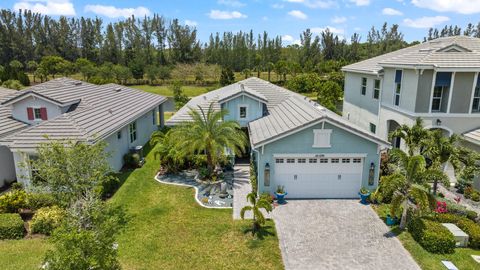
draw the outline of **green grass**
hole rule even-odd
[[[173,96],[173,93],[169,86],[161,86],[139,85],[133,85],[131,87],[148,92],[157,94],[170,97]],[[194,86],[182,86],[182,91],[183,89],[184,94],[190,97],[194,97],[205,93],[211,90],[216,89],[218,88],[216,87]]]
[[[476,250],[468,248],[456,248],[454,254],[434,254],[427,251],[415,241],[409,232],[405,231],[401,232],[396,226],[392,227],[392,231],[396,233],[398,238],[404,246],[423,270],[442,270],[446,269],[440,261],[445,260],[452,261],[459,269],[468,270],[480,269],[480,264],[474,261],[471,255],[480,255],[480,250]],[[373,206],[378,215],[383,219],[385,219],[385,205]]]
[[[109,202],[114,204],[124,206],[130,219],[124,232],[118,237],[120,261],[124,269],[283,269],[282,261],[273,221],[268,222],[263,240],[253,239],[251,235],[243,233],[250,227],[249,221],[232,221],[232,209],[206,209],[199,206],[194,199],[194,190],[190,188],[165,185],[152,180],[158,168],[158,162],[153,159],[153,152],[147,156],[147,162],[143,168],[121,175],[126,181]],[[40,239],[26,239],[15,241],[0,241],[0,264],[2,269],[36,269],[40,265],[45,251],[48,247],[47,241]]]

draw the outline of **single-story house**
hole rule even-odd
[[[251,156],[256,167],[259,193],[273,193],[278,186],[284,186],[290,198],[356,198],[360,187],[371,189],[377,188],[379,176],[380,152],[391,146],[388,142],[364,130],[306,97],[258,78],[253,77],[194,98],[165,123],[170,127],[190,120],[189,113],[190,109],[207,108],[213,102],[215,110],[224,109],[230,111],[224,120],[237,120],[242,127],[247,128],[250,142]]]
[[[17,180],[27,186],[30,185],[31,169],[26,166],[28,159],[35,157],[37,146],[50,140],[66,140],[93,144],[103,140],[107,143],[106,151],[110,152],[109,162],[112,170],[119,171],[123,166],[123,156],[135,147],[142,146],[148,142],[152,132],[157,131],[159,126],[163,126],[163,111],[162,104],[166,101],[165,97],[114,84],[96,85],[67,78],[60,78],[30,87],[21,91],[14,91],[0,88],[0,186],[6,181]]]

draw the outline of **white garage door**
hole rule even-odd
[[[363,166],[363,157],[345,157],[337,156],[316,158],[312,157],[299,157],[284,156],[275,158],[275,168],[273,178],[275,189],[277,185],[283,185],[288,193],[287,198],[356,198],[361,187]]]

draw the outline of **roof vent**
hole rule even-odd
[[[205,96],[202,97],[204,98],[202,99],[207,100],[207,97]]]
[[[123,89],[120,87],[118,87],[114,89],[115,92],[119,92]]]
[[[108,112],[111,114],[113,114],[113,110],[112,109],[108,109]]]
[[[82,85],[82,82],[80,81],[74,81],[73,85],[74,84],[76,86]]]
[[[244,85],[242,84],[240,84],[241,91],[245,91]]]

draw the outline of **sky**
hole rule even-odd
[[[56,17],[61,15],[72,16],[100,17],[106,22],[121,20],[132,15],[141,16],[157,13],[162,15],[168,19],[178,18],[182,23],[194,26],[198,29],[198,36],[201,41],[207,41],[210,33],[229,31],[248,31],[252,28],[256,34],[266,30],[270,36],[281,35],[285,45],[299,42],[300,33],[309,27],[316,34],[327,28],[336,34],[348,40],[353,33],[359,33],[364,42],[372,25],[379,29],[385,21],[390,24],[399,24],[406,41],[422,40],[430,27],[442,27],[447,24],[458,25],[464,27],[470,22],[477,24],[480,20],[480,0],[338,0],[238,0],[122,0],[0,0],[0,8],[15,9],[28,9]]]

